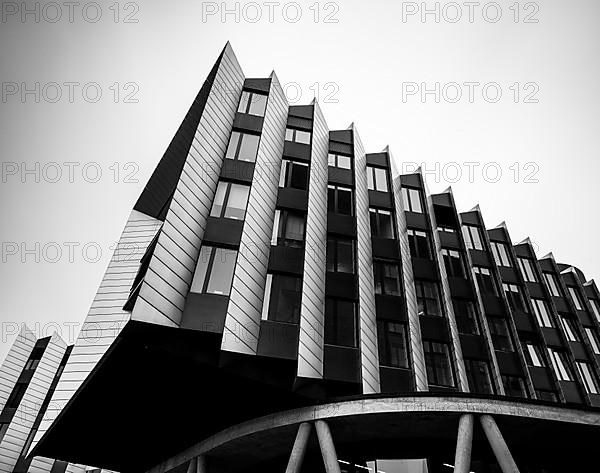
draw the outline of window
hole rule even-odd
[[[423,213],[421,198],[420,193],[417,189],[406,188],[402,187],[403,206],[404,210],[417,213]]]
[[[527,397],[526,393],[525,384],[523,378],[515,376],[505,375],[501,375],[502,382],[505,392],[506,396],[523,398]]]
[[[450,350],[448,344],[435,342],[424,340],[423,344],[427,375],[429,385],[451,387],[455,386],[453,372],[450,360]]]
[[[487,317],[487,320],[491,338],[495,350],[500,351],[510,352],[514,351],[513,343],[508,326],[507,320],[500,317]]]
[[[369,209],[371,233],[373,237],[386,238],[391,239],[395,238],[394,226],[391,211],[386,210],[371,208]]]
[[[384,366],[400,368],[409,368],[408,347],[408,341],[407,330],[405,324],[389,321],[380,320],[377,322],[378,328],[378,344],[380,365]]]
[[[583,306],[578,289],[572,286],[568,286],[568,291],[572,299],[576,309],[579,310],[583,310]]]
[[[589,302],[593,312],[598,322],[600,322],[600,306],[598,300],[594,299],[588,299]]]
[[[457,299],[453,299],[453,306],[459,333],[476,335],[480,334],[478,319],[474,304],[472,301],[468,301]]]
[[[498,266],[507,267],[512,267],[508,253],[506,245],[502,243],[496,242],[491,242],[491,247],[495,262]]]
[[[220,181],[217,188],[210,215],[212,217],[220,217],[243,220],[245,215],[250,187],[249,186]]]
[[[479,228],[474,226],[464,225],[462,228],[463,237],[465,241],[466,246],[468,249],[483,250],[483,247],[481,235]]]
[[[201,249],[200,254],[190,290],[196,293],[202,293],[224,295],[229,295],[230,293],[235,265],[237,257],[237,251],[203,245]]]
[[[518,258],[518,263],[522,274],[525,281],[530,282],[537,282],[537,279],[535,275],[535,272],[532,260],[525,258]]]
[[[576,342],[579,341],[577,335],[577,330],[575,324],[573,320],[560,315],[559,320],[562,326],[565,336],[568,341]]]
[[[308,190],[308,177],[309,169],[308,164],[284,159],[282,163],[280,176],[279,187],[292,188],[302,190]]]
[[[555,392],[553,391],[547,390],[543,390],[539,389],[541,390],[535,390],[535,392],[537,399],[545,401],[553,402],[557,402],[558,398]]]
[[[327,242],[326,256],[327,260],[327,271],[347,273],[354,273],[355,263],[354,240],[328,237]]]
[[[528,312],[526,308],[523,296],[520,287],[514,284],[504,283],[503,282],[502,286],[510,307],[513,312],[518,311],[524,312]]]
[[[485,294],[497,295],[496,286],[493,278],[491,274],[489,269],[484,267],[475,266],[474,270],[479,288],[482,293]]]
[[[551,295],[556,297],[560,297],[559,285],[555,275],[551,273],[543,273],[544,278],[547,284],[549,291]]]
[[[407,231],[410,250],[412,257],[416,258],[420,258],[429,259],[431,256],[430,246],[428,237],[427,233],[419,230],[408,229]]]
[[[9,427],[9,423],[0,423],[0,443]]]
[[[311,141],[311,132],[296,129],[288,128],[286,130],[285,140],[298,143],[305,144],[309,145]]]
[[[533,310],[538,323],[542,327],[555,327],[550,316],[548,306],[546,302],[542,300],[538,299],[532,299]]]
[[[571,381],[573,380],[566,357],[565,353],[552,348],[548,348],[548,353],[556,375],[559,381]]]
[[[302,286],[302,278],[276,274],[268,274],[267,277],[265,295],[265,301],[268,301],[267,310],[265,314],[265,305],[263,308],[263,318],[273,321],[289,323],[298,323],[300,318]]]
[[[523,349],[525,360],[528,366],[541,367],[545,366],[542,353],[540,347],[532,342],[525,342],[523,345]]]
[[[397,296],[401,296],[400,275],[400,270],[397,264],[388,262],[375,260],[373,263],[375,289],[375,293],[379,294]]]
[[[300,248],[304,247],[305,218],[304,214],[299,212],[286,210],[276,210],[274,222],[272,244],[290,247]]]
[[[595,355],[600,355],[600,343],[595,333],[593,328],[589,327],[584,327],[585,332],[588,338],[593,351]]]
[[[581,361],[577,361],[576,365],[584,385],[587,392],[593,394],[598,394],[599,392],[598,384],[596,376],[594,374],[590,364],[586,362]]]
[[[492,394],[494,393],[491,377],[489,363],[485,361],[481,360],[465,359],[465,367],[470,390],[472,392],[483,394]]]
[[[356,303],[340,299],[326,298],[324,340],[325,344],[349,347],[356,347],[357,343],[357,338],[356,333],[357,329],[356,324]]]
[[[255,162],[259,144],[260,136],[235,131],[232,132],[226,154],[227,159]]]
[[[44,351],[45,351],[43,347],[35,347],[32,351],[28,360],[24,367],[24,370],[35,370],[37,367],[43,355]]]
[[[353,193],[352,189],[340,186],[328,185],[328,212],[337,213],[347,215],[353,215]]]
[[[416,280],[415,284],[418,306],[418,311],[419,315],[438,316],[443,316],[439,289],[438,284],[433,282]]]
[[[378,168],[370,166],[367,166],[367,177],[368,189],[371,190],[384,192],[388,192],[388,183],[387,170],[382,168]]]
[[[438,224],[437,229],[438,231],[448,233],[455,233],[455,229],[452,227],[440,224]]]
[[[329,153],[328,156],[328,165],[332,167],[336,167],[342,169],[351,169],[352,161],[351,157]]]
[[[238,112],[263,117],[265,113],[267,102],[267,95],[262,94],[248,91],[244,90],[238,107]]]
[[[465,274],[463,262],[461,255],[459,251],[446,249],[442,249],[442,254],[446,271],[448,277],[456,277],[463,278]]]
[[[17,383],[14,387],[7,401],[5,406],[8,408],[16,409],[19,405],[24,396],[27,388],[27,384],[23,383]]]

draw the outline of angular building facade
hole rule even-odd
[[[557,263],[551,254],[538,259],[529,240],[514,245],[505,224],[487,230],[479,208],[459,214],[451,190],[431,196],[420,173],[399,176],[389,149],[367,154],[354,124],[345,130],[330,130],[317,103],[290,106],[275,73],[264,79],[246,78],[229,44],[221,54],[133,209],[29,453],[126,472],[349,471],[374,470],[396,458],[424,458],[429,472],[504,471],[551,472],[589,465],[600,437],[600,292],[576,267]]]

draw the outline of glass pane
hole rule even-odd
[[[328,299],[326,304],[325,325],[325,343],[333,345],[352,347],[356,347],[355,304],[348,301]]]
[[[257,135],[243,134],[242,138],[242,142],[239,153],[238,158],[240,160],[246,161],[255,162],[258,148],[259,141],[260,137]]]
[[[222,213],[222,210],[227,189],[229,183],[223,182],[219,182],[215,195],[211,211],[210,216],[215,217],[221,217]]]
[[[289,240],[304,241],[304,216],[288,212],[285,227],[285,234],[282,236],[286,239]]]
[[[297,189],[303,190],[307,190],[308,178],[308,166],[298,163],[291,163],[291,170],[290,187]]]
[[[386,170],[378,168],[375,168],[375,172],[376,190],[384,192],[388,192],[387,174]]]
[[[375,190],[374,175],[374,168],[370,167],[367,167],[367,179],[368,189],[371,190]]]
[[[329,186],[328,189],[328,212],[336,212],[335,203],[336,189],[333,187]]]
[[[354,260],[353,243],[350,241],[338,240],[338,266],[337,268],[338,272],[350,273],[354,273]]]
[[[388,332],[390,365],[396,367],[402,367],[407,368],[408,366],[407,346],[406,341],[407,339],[404,325],[397,323],[388,323]]]
[[[379,225],[380,227],[379,232],[379,236],[383,238],[394,238],[394,233],[391,213],[386,211],[379,211]]]
[[[241,133],[237,132],[233,132],[230,139],[226,154],[226,158],[231,159],[235,159],[236,153],[237,148]]]
[[[352,191],[344,189],[338,188],[338,199],[337,212],[346,215],[352,215]]]
[[[224,249],[220,248],[216,248],[210,276],[206,292],[212,294],[230,295],[230,293],[234,269],[237,256],[237,251]]]
[[[414,189],[409,189],[410,200],[411,210],[414,212],[418,213],[422,213],[423,212],[421,204],[420,195],[418,191]]]
[[[326,270],[331,272],[335,272],[335,267],[336,245],[336,240],[332,238],[327,238],[326,259]]]
[[[191,291],[197,293],[202,293],[203,291],[205,278],[211,255],[213,247],[209,246],[202,246],[197,264],[191,286]]]
[[[380,236],[380,232],[378,226],[377,210],[371,209],[369,211],[371,233],[373,237],[377,237]]]
[[[296,142],[306,144],[310,144],[311,134],[312,133],[300,130],[296,130],[296,134],[295,139]]]
[[[242,94],[238,109],[238,112],[245,113],[246,113],[248,103],[250,96],[250,92],[246,91],[243,91]]]
[[[336,156],[337,155],[329,153],[331,154],[328,154],[328,166],[330,166],[335,167],[336,165]]]
[[[338,161],[337,166],[338,168],[347,169],[351,169],[351,158],[346,156],[339,156],[338,154]]]
[[[265,95],[253,93],[250,105],[249,114],[258,116],[263,117],[265,113],[267,102],[267,96]]]
[[[293,137],[294,131],[295,130],[287,128],[286,131],[285,140],[289,141],[293,141]]]
[[[225,218],[231,218],[241,220],[245,219],[244,218],[250,187],[248,186],[236,184],[231,184],[229,196],[225,213]]]
[[[384,293],[388,295],[400,295],[399,278],[399,273],[397,265],[386,264],[384,267]]]
[[[295,323],[299,322],[300,306],[300,300],[301,282],[300,278],[278,275],[273,277],[273,283],[271,291],[272,297],[272,302],[270,308],[269,319],[282,322]]]

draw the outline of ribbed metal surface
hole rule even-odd
[[[306,231],[305,256],[302,295],[298,357],[298,376],[312,378],[323,378],[323,343],[326,267],[325,252],[327,237],[327,181],[328,163],[327,159],[328,149],[329,131],[321,110],[316,101],[314,101],[314,114],[310,177]]]
[[[367,394],[380,392],[379,366],[379,360],[377,342],[377,334],[374,277],[373,271],[371,235],[369,217],[369,200],[367,184],[366,163],[366,154],[356,128],[352,125],[354,144],[354,162],[356,189],[357,247],[358,278],[359,286],[359,322],[361,365],[363,392]]]
[[[5,359],[0,368],[0,412],[3,409],[13,388],[23,369],[31,353],[36,342],[36,336],[31,330],[22,324],[20,331],[7,354]]]
[[[207,221],[210,211],[244,79],[241,68],[229,44],[225,50],[179,181],[168,212],[135,307],[132,313],[132,319],[152,322],[158,324],[176,326],[180,323],[185,301],[190,287]]]
[[[258,150],[253,180],[249,195],[239,252],[234,272],[221,349],[233,352],[255,354],[257,349],[267,270],[270,249],[284,141],[288,107],[284,92],[275,74],[273,72],[261,138]]]

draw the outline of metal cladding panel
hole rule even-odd
[[[36,335],[27,327],[23,324],[20,330],[6,356],[4,361],[0,367],[0,411],[2,411],[36,343]]]
[[[30,381],[22,399],[4,436],[0,442],[0,472],[11,473],[21,454],[43,402],[48,392],[66,350],[66,343],[55,333],[51,338]]]
[[[170,326],[179,326],[197,261],[201,244],[227,146],[244,80],[241,68],[231,48],[228,44],[221,60],[210,92],[172,200],[148,270],[149,277],[142,283],[138,299],[132,313],[132,319]],[[167,264],[168,258],[172,264]]]
[[[327,238],[327,205],[328,153],[329,131],[321,110],[316,101],[314,101],[313,130],[307,220],[306,224],[305,253],[298,352],[298,377],[323,378],[324,323],[326,262],[325,250]]]
[[[401,249],[403,285],[408,316],[410,339],[410,344],[415,377],[415,387],[417,391],[428,391],[428,387],[427,374],[422,340],[421,329],[418,311],[418,307],[410,249],[407,231],[407,226],[402,195],[402,191],[401,176],[396,176],[393,181],[393,185],[396,213],[396,221]]]
[[[470,392],[459,336],[458,329],[454,312],[448,278],[445,265],[441,251],[442,251],[441,243],[439,235],[437,231],[437,226],[433,204],[433,200],[427,189],[426,184],[422,176],[427,205],[427,210],[431,224],[435,258],[440,274],[442,293],[442,299],[446,314],[450,331],[453,347],[454,366],[456,366],[459,389],[465,392]]]
[[[261,317],[275,212],[287,117],[288,105],[284,92],[274,72],[271,76],[271,84],[257,156],[252,185],[250,191],[238,256],[236,262],[221,348],[232,352],[253,354],[257,351]]]
[[[35,445],[101,358],[130,318],[130,312],[124,311],[123,307],[129,297],[131,288],[139,267],[140,260],[163,222],[134,210],[129,217],[115,251],[73,348],[66,366],[52,397],[50,404],[41,423],[34,441]]]
[[[377,339],[375,292],[373,271],[372,248],[369,215],[369,201],[366,168],[366,154],[356,129],[352,126],[354,142],[354,162],[356,189],[357,245],[358,278],[359,284],[359,321],[361,365],[363,393],[380,393],[379,362]]]

